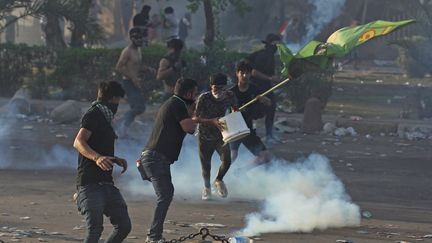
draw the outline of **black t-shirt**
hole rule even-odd
[[[141,13],[137,14],[133,17],[133,26],[135,27],[139,26],[141,27],[146,27],[146,28],[144,28],[142,34],[145,36],[143,37],[147,37],[148,33],[147,35],[147,26],[149,23],[149,16]]]
[[[177,160],[182,146],[183,140],[186,134],[181,127],[180,121],[190,117],[189,116],[186,104],[182,99],[176,96],[172,96],[161,106],[156,117],[152,132],[145,148],[153,150],[163,155],[169,159],[171,163]]]
[[[241,90],[240,92],[238,85],[233,86],[231,90],[235,95],[237,99],[238,105],[239,108],[253,99],[260,94],[258,89],[255,85],[251,84],[249,84],[249,86],[247,90],[242,92]],[[254,114],[260,107],[260,103],[256,102],[243,109],[242,114],[248,127],[253,130],[253,122]]]
[[[110,123],[108,122],[103,114],[97,107],[93,106],[85,113],[81,121],[81,127],[91,131],[91,135],[87,142],[91,148],[101,155],[106,156],[114,156],[114,146],[116,135]],[[77,186],[82,186],[102,182],[113,182],[112,171],[104,171],[98,167],[94,161],[83,156],[84,155],[79,154],[78,159],[78,165]]]
[[[262,73],[269,76],[273,76],[275,73],[275,60],[274,53],[270,50],[266,49],[262,49],[253,53],[246,58],[251,65],[253,69],[257,70]],[[251,77],[251,82],[254,84],[262,91],[268,90],[272,85],[270,81],[268,80],[259,79],[254,77]]]

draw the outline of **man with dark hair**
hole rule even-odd
[[[280,80],[279,76],[275,75],[275,54],[277,50],[276,44],[280,42],[281,38],[278,34],[268,34],[265,41],[262,41],[266,46],[262,49],[253,53],[245,59],[251,64],[252,68],[251,75],[251,83],[255,85],[259,90],[260,94],[261,93],[269,89],[274,85],[271,84]],[[266,109],[267,111],[265,115],[266,139],[266,143],[278,143],[273,134],[273,127],[276,109],[276,98],[273,91],[266,96],[271,100],[271,106]]]
[[[143,64],[141,48],[143,41],[143,36],[141,30],[135,26],[129,32],[131,42],[130,45],[123,49],[116,66],[116,70],[123,75],[122,84],[126,92],[127,97],[131,109],[123,115],[123,116],[118,122],[119,129],[118,131],[120,137],[127,137],[127,129],[134,120],[136,116],[143,113],[146,109],[145,102],[145,98],[143,94],[144,90],[142,86],[142,74],[146,72],[155,73],[155,70]]]
[[[243,144],[252,154],[257,156],[250,167],[256,166],[270,161],[270,155],[261,139],[257,136],[256,131],[253,126],[253,121],[258,110],[263,108],[259,107],[265,105],[263,106],[269,107],[271,103],[270,99],[265,96],[259,96],[260,94],[258,88],[249,82],[250,77],[253,69],[249,63],[242,61],[237,65],[236,69],[237,83],[231,90],[235,95],[237,99],[239,108],[240,107],[258,96],[258,101],[250,105],[242,110],[242,115],[251,133],[247,136],[230,144],[231,150],[231,158],[233,162],[238,157],[238,151],[240,144]]]
[[[143,179],[151,181],[157,196],[157,204],[155,209],[151,226],[147,238],[146,242],[151,243],[164,242],[162,237],[164,220],[173,197],[174,189],[171,178],[170,165],[177,161],[182,145],[186,133],[192,134],[195,130],[195,124],[190,115],[190,110],[193,106],[195,98],[198,92],[198,86],[196,81],[191,79],[179,79],[176,83],[173,96],[168,99],[160,108],[156,117],[152,132],[139,160],[137,161],[137,165]]]
[[[174,9],[171,7],[166,7],[164,10],[164,16],[163,23],[162,27],[164,31],[164,36],[166,41],[170,40],[171,39],[178,39],[179,27],[179,22],[177,18],[174,13]]]
[[[86,238],[84,242],[89,243],[97,243],[103,230],[103,214],[109,217],[114,229],[110,236],[106,239],[105,243],[119,243],[123,241],[131,230],[131,224],[126,204],[120,192],[114,185],[112,174],[115,163],[123,168],[122,173],[126,172],[127,166],[126,160],[114,156],[114,144],[116,135],[111,125],[111,122],[116,112],[120,99],[124,96],[125,92],[119,83],[113,81],[99,83],[97,101],[93,102],[91,107],[84,115],[81,122],[81,127],[75,139],[73,146],[79,153],[78,159],[77,192],[76,196],[78,209],[85,218],[88,231]]]
[[[151,8],[149,5],[144,5],[142,8],[141,12],[137,14],[133,17],[133,27],[137,27],[141,30],[143,37],[145,45],[146,47],[148,44],[148,29],[150,26],[151,25],[150,20],[150,15],[149,15]]]
[[[220,73],[210,76],[210,91],[202,94],[199,97],[196,106],[195,114],[193,118],[196,122],[200,123],[198,131],[198,143],[200,160],[201,162],[202,174],[204,181],[204,188],[202,192],[202,200],[210,200],[211,198],[210,176],[211,168],[211,159],[214,152],[216,150],[220,157],[221,163],[214,185],[219,196],[224,198],[227,197],[228,193],[225,183],[223,182],[223,178],[230,167],[231,163],[230,149],[229,146],[224,144],[220,130],[221,128],[217,118],[223,117],[228,109],[237,110],[237,104],[235,96],[233,92],[227,89],[227,75]]]
[[[185,61],[180,59],[180,55],[183,48],[183,42],[179,39],[172,39],[167,42],[167,47],[168,51],[166,55],[160,60],[159,67],[157,71],[156,79],[162,81],[163,83],[165,95],[165,99],[171,97],[174,92],[174,88],[177,80],[181,77],[182,71],[186,65]]]

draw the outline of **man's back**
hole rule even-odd
[[[152,132],[148,141],[146,148],[154,150],[162,154],[167,157],[173,162],[177,160],[179,155],[183,140],[186,134],[181,127],[180,122],[181,121],[189,117],[188,111],[185,102],[180,98],[176,96],[172,96],[161,106],[156,117]]]

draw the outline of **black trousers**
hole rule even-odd
[[[223,142],[222,139],[212,140],[207,140],[199,137],[198,139],[199,153],[201,164],[202,171],[202,175],[204,180],[205,187],[210,188],[211,164],[211,159],[215,150],[219,154],[221,162],[217,176],[215,180],[223,180],[223,178],[229,169],[231,165],[231,158],[229,145],[223,146]]]

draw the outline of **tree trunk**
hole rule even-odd
[[[204,40],[204,44],[209,47],[212,47],[214,41],[215,35],[214,17],[213,12],[211,0],[204,0],[204,8],[206,23],[206,31]]]
[[[83,47],[85,42],[85,39],[83,38],[85,34],[85,29],[84,25],[86,24],[86,19],[87,19],[90,12],[90,9],[92,5],[92,0],[88,0],[86,1],[81,1],[78,3],[81,10],[84,14],[83,18],[79,21],[73,22],[73,27],[71,35],[71,39],[70,46],[73,47]]]
[[[47,22],[45,27],[44,25],[43,31],[45,32],[46,44],[47,47],[55,49],[62,49],[66,47],[64,40],[62,31],[60,27],[60,22],[57,16],[50,14],[46,13],[46,18]]]

